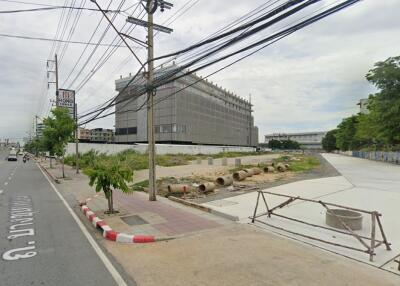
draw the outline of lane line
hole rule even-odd
[[[8,184],[8,182],[5,182],[4,185],[7,186]]]
[[[0,190],[0,195],[3,194],[3,190]]]
[[[87,239],[101,260],[114,279],[118,286],[128,286],[124,280],[98,245],[97,243],[89,233],[86,228],[78,217],[68,204],[64,198],[57,189],[40,167],[36,164],[55,192],[63,203]]]

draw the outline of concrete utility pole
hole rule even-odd
[[[36,144],[37,144],[38,144],[38,139],[39,139],[38,134],[38,123],[37,119],[39,118],[36,114],[35,116],[35,128],[36,140],[37,140]],[[36,152],[35,156],[38,157],[38,146],[36,145],[36,149],[35,152],[36,150],[35,154]]]
[[[56,83],[55,81],[56,87],[56,96],[58,96],[59,91],[59,87],[58,72],[58,61],[57,54],[55,54],[55,69]]]
[[[147,37],[148,51],[148,89],[147,93],[148,97],[147,122],[148,141],[149,163],[149,201],[156,201],[156,179],[155,144],[155,140],[154,115],[154,109],[153,105],[154,99],[154,90],[152,87],[154,76],[154,65],[153,61],[154,55],[154,38],[153,19],[152,6],[155,5],[153,0],[147,0],[148,22],[148,33]]]
[[[75,161],[76,159],[76,174],[79,174],[79,147],[78,130],[78,124],[77,109],[77,105],[76,102],[74,108],[75,118],[75,122],[76,126],[75,131],[75,142],[76,156]]]
[[[148,103],[147,104],[147,133],[148,141],[149,163],[149,201],[156,201],[156,161],[155,138],[154,113],[154,103],[155,89],[153,88],[154,72],[154,30],[166,33],[170,33],[174,30],[160,25],[154,24],[153,19],[153,15],[159,6],[162,12],[166,9],[171,9],[174,4],[161,0],[141,0],[142,3],[147,1],[146,5],[143,5],[148,14],[148,18],[147,22],[133,17],[128,17],[127,22],[146,27],[148,32],[147,37],[148,59],[147,88]]]

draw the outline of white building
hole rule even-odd
[[[269,134],[265,135],[265,143],[269,144],[269,141],[274,140],[288,140],[297,141],[303,147],[301,148],[310,149],[322,149],[322,140],[324,136],[325,136],[327,132],[323,131],[321,132],[310,132],[288,133],[277,133]]]
[[[368,104],[368,99],[366,98],[362,99],[360,99],[360,101],[357,105],[361,106],[360,107],[360,113],[363,114],[367,114],[369,113]]]

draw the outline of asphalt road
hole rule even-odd
[[[57,286],[68,285],[97,285],[124,285],[124,283],[117,284],[108,267],[104,264],[63,202],[58,196],[40,170],[32,160],[24,165],[20,156],[18,162],[9,162],[5,160],[6,155],[5,151],[0,151],[0,278],[0,286],[47,285]]]

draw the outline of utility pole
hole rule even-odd
[[[78,124],[77,109],[77,105],[76,102],[74,107],[75,121],[75,125],[76,123],[75,132],[75,141],[76,157],[75,156],[76,162],[76,174],[79,174],[79,148],[78,129]]]
[[[154,65],[153,61],[154,57],[154,44],[153,13],[151,13],[151,9],[154,4],[152,0],[147,0],[148,22],[148,33],[147,37],[148,51],[148,79],[147,81],[148,89],[147,93],[149,101],[148,100],[147,121],[148,144],[149,160],[149,201],[156,201],[156,182],[155,145],[155,138],[154,117],[154,109],[153,105],[154,99],[154,90],[152,87],[154,76]]]
[[[59,88],[58,71],[58,61],[57,54],[55,54],[55,59],[53,60],[47,60],[47,68],[49,68],[49,64],[50,62],[54,62],[55,66],[55,70],[48,70],[47,73],[47,78],[49,78],[49,73],[54,73],[55,75],[55,81],[48,81],[48,89],[50,86],[50,84],[55,84],[56,90],[56,106],[58,101]]]
[[[39,137],[38,136],[38,120],[37,122],[38,117],[36,114],[35,119],[35,125],[36,141],[36,151],[35,149],[36,153],[35,156],[38,157],[38,145],[37,147]]]
[[[142,26],[147,27],[148,70],[147,77],[147,94],[148,98],[147,109],[147,134],[148,142],[149,164],[149,201],[156,201],[156,161],[155,138],[154,113],[154,97],[156,92],[153,87],[154,73],[154,29],[166,33],[170,33],[174,30],[160,25],[154,24],[153,15],[159,6],[162,12],[166,9],[171,9],[174,4],[161,0],[141,0],[142,3],[147,1],[146,5],[143,5],[148,14],[147,22],[142,20],[131,17],[128,17],[127,22]]]

